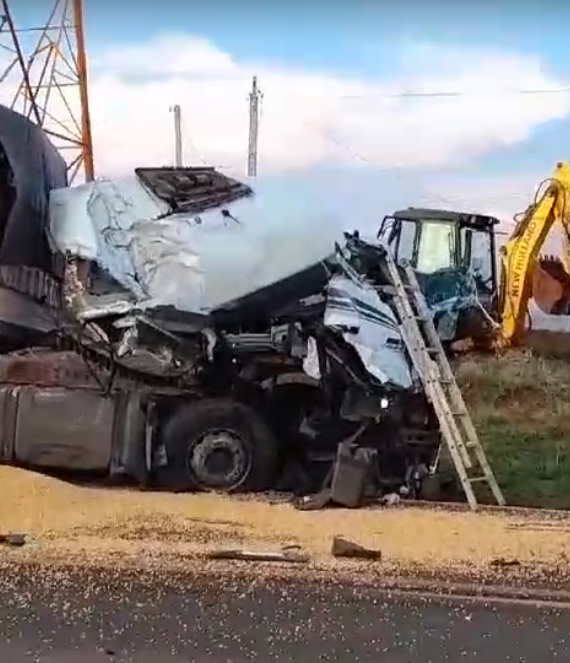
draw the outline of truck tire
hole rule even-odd
[[[193,490],[231,492],[261,491],[270,488],[274,482],[278,463],[278,444],[275,436],[269,427],[251,407],[229,399],[207,399],[183,406],[171,418],[163,428],[162,439],[166,452],[167,466],[159,470],[158,483],[166,489],[177,491]]]

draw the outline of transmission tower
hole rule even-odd
[[[87,182],[94,179],[93,147],[88,100],[86,58],[83,25],[82,0],[47,0],[52,2],[51,11],[44,26],[21,27],[10,10],[8,0],[0,0],[0,82],[0,102],[25,116],[44,129],[67,162],[70,183],[82,174]],[[18,12],[18,2],[13,2],[14,12]],[[35,6],[43,4],[36,1]]]

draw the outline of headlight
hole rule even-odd
[[[383,397],[380,402],[380,405],[381,409],[387,409],[389,406],[389,401],[387,398]]]

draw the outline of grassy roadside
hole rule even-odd
[[[543,357],[529,351],[513,351],[501,357],[471,357],[463,359],[457,366],[457,377],[479,433],[508,504],[570,509],[570,360],[559,356]]]

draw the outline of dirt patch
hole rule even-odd
[[[515,385],[499,394],[495,401],[494,406],[498,412],[504,411],[507,416],[511,415],[528,417],[529,413],[535,410],[544,406],[545,396],[544,392],[539,386],[531,385]]]
[[[473,356],[465,358],[455,364],[458,381],[466,399],[476,415],[479,408],[483,408],[487,411],[500,410],[500,407],[525,406],[529,415],[540,415],[545,419],[551,419],[552,413],[564,410],[564,414],[570,413],[570,363],[559,359],[549,359],[538,356],[528,350],[517,351],[512,350],[499,356]]]
[[[570,360],[570,333],[566,332],[557,332],[545,330],[530,330],[525,333],[522,340],[522,347],[529,349],[537,356],[548,358],[557,358]]]

